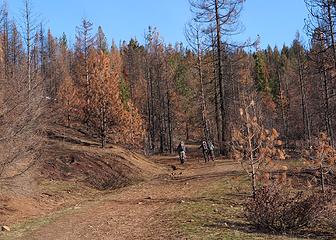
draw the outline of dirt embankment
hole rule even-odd
[[[1,189],[0,196],[0,224],[11,224],[23,219],[27,219],[45,215],[60,209],[78,204],[78,202],[84,201],[98,197],[105,194],[104,190],[111,190],[135,184],[162,174],[166,171],[163,168],[149,160],[143,155],[118,146],[114,146],[110,145],[103,149],[91,139],[86,138],[83,133],[69,129],[60,127],[48,130],[48,137],[45,142],[45,146],[42,152],[41,160],[34,165],[34,167],[17,178],[0,182]]]
[[[156,175],[162,174],[162,169],[157,165],[149,161],[147,158],[140,154],[121,147],[109,145],[105,148],[101,148],[95,142],[85,138],[82,133],[67,129],[53,129],[48,132],[49,138],[48,145],[45,152],[44,162],[41,168],[41,176],[55,180],[78,181],[82,182],[100,190],[113,189],[127,186],[146,179]]]

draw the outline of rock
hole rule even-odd
[[[180,203],[185,203],[185,201],[183,200],[181,200]]]
[[[194,220],[192,219],[187,220],[188,223],[194,222]]]
[[[145,199],[149,200],[154,199],[150,196],[146,197]]]
[[[10,228],[7,226],[1,226],[1,231],[10,231]]]
[[[141,202],[136,203],[139,205],[143,205],[145,203]]]

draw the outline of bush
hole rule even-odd
[[[278,186],[273,185],[262,188],[258,190],[254,199],[252,198],[245,203],[245,215],[248,221],[254,225],[257,228],[264,231],[281,232],[285,232],[297,230],[306,227],[312,226],[319,222],[322,216],[325,216],[327,212],[326,210],[332,197],[332,194],[314,194],[306,195],[301,192],[300,193],[292,194]]]

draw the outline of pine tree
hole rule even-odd
[[[100,26],[99,25],[95,40],[95,45],[96,49],[102,51],[106,53],[108,52],[108,46],[105,34],[103,31],[102,27]]]
[[[275,129],[269,130],[265,129],[259,122],[257,114],[255,102],[252,100],[248,105],[241,108],[240,109],[242,124],[241,128],[235,129],[233,133],[233,137],[232,141],[233,147],[233,157],[240,163],[251,179],[251,185],[253,196],[255,199],[257,188],[257,176],[263,172],[269,174],[269,169],[275,164],[272,162],[274,159],[285,160],[286,156],[284,151],[281,149],[282,141],[278,140],[279,134]]]
[[[255,78],[257,89],[260,92],[270,93],[270,89],[268,75],[266,67],[265,58],[264,54],[262,52],[258,52],[254,54],[255,64]]]
[[[76,119],[77,114],[78,116],[81,108],[79,98],[79,94],[72,80],[69,75],[67,76],[63,76],[65,77],[59,89],[58,95],[60,106],[60,111],[62,112],[62,116],[61,121],[65,120],[66,124],[67,127],[71,127],[72,121],[73,123],[72,119]]]
[[[91,113],[91,116],[89,120],[89,125],[98,136],[102,147],[105,147],[108,139],[111,139],[112,143],[133,144],[141,144],[143,131],[141,118],[138,112],[131,102],[123,103],[120,94],[120,82],[122,70],[121,57],[117,49],[113,48],[110,55],[101,51],[92,51],[89,57],[89,75],[91,82],[88,109]]]

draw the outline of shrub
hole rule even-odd
[[[281,232],[295,231],[296,230],[312,226],[318,223],[322,216],[325,216],[327,212],[326,210],[331,198],[331,194],[314,194],[306,195],[301,192],[300,193],[292,194],[281,187],[274,185],[259,189],[256,194],[255,199],[251,198],[245,204],[245,215],[248,221],[254,225],[257,228],[264,231]]]

